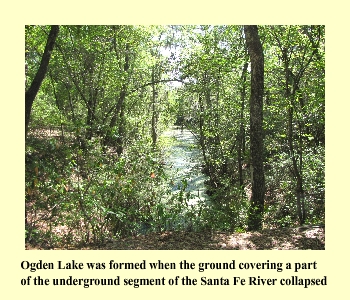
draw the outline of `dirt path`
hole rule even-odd
[[[151,234],[144,236],[140,236],[128,238],[106,244],[104,249],[134,249],[145,250],[149,249],[170,250],[265,250],[269,249],[282,250],[304,250],[308,249],[317,250],[321,250],[325,249],[325,233],[324,228],[309,228],[305,230],[295,229],[281,229],[265,230],[261,232],[233,233],[235,234],[219,233],[172,232],[167,232],[159,234]]]
[[[214,232],[173,232],[153,233],[146,235],[141,235],[108,242],[105,245],[85,247],[80,249],[85,250],[179,250],[273,250],[325,250],[325,229],[322,227],[307,227],[305,228],[266,229],[260,232],[234,233]],[[34,248],[27,245],[26,249],[38,250],[41,248]]]

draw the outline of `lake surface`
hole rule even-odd
[[[190,198],[187,203],[190,205],[194,205],[201,201],[205,201],[209,198],[205,193],[206,188],[204,183],[207,178],[201,171],[201,167],[203,163],[201,152],[197,146],[196,139],[192,133],[188,130],[174,126],[166,131],[162,135],[165,137],[172,138],[173,142],[167,149],[166,164],[167,170],[172,177],[172,189],[174,193],[179,192],[183,188],[186,193],[190,193]]]

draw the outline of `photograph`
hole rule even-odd
[[[23,29],[25,44],[25,79],[25,105],[25,195],[24,250],[325,250],[325,25],[178,25],[25,25]]]

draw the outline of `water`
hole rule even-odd
[[[205,201],[209,198],[205,193],[206,188],[204,183],[207,178],[204,174],[201,173],[201,166],[203,161],[200,150],[196,145],[196,139],[192,133],[189,130],[176,127],[173,127],[163,133],[164,137],[172,138],[174,140],[168,148],[166,162],[167,170],[172,177],[172,192],[177,193],[183,189],[185,193],[189,193],[190,196],[187,202],[188,205],[196,205],[201,201]]]
[[[181,204],[187,204],[182,209],[172,216],[164,220],[163,228],[167,230],[173,230],[184,229],[188,230],[193,227],[193,222],[195,217],[193,213],[198,216],[197,212],[201,204],[209,204],[209,197],[205,194],[206,188],[204,183],[208,176],[203,175],[201,171],[201,166],[203,162],[201,153],[197,146],[196,139],[190,131],[185,129],[181,130],[181,128],[175,126],[170,128],[162,134],[163,139],[168,139],[168,145],[165,150],[165,170],[171,180],[170,186],[172,195],[176,201],[181,201]],[[157,227],[152,227],[151,222],[141,222],[139,233],[146,234],[152,231],[156,231]],[[184,197],[181,197],[181,192]]]

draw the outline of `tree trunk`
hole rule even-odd
[[[204,110],[203,97],[200,93],[199,98],[199,142],[202,152],[204,162],[205,166],[204,168],[204,172],[206,175],[210,175],[210,165],[207,156],[206,149],[206,145],[204,133],[204,120],[203,115],[204,117]]]
[[[44,78],[47,72],[48,67],[51,56],[59,30],[59,26],[54,24],[51,28],[44,51],[39,68],[29,88],[25,93],[25,136],[27,136],[29,122],[30,120],[31,111],[33,103],[41,85]]]
[[[303,184],[303,143],[302,136],[305,131],[307,134],[308,127],[305,126],[303,118],[298,117],[296,113],[297,106],[296,103],[300,105],[301,114],[304,115],[304,108],[305,104],[299,87],[301,79],[314,58],[315,55],[318,60],[322,58],[318,55],[318,48],[320,44],[320,27],[318,27],[318,37],[315,41],[311,33],[313,29],[311,25],[311,31],[304,27],[305,33],[308,37],[312,46],[312,50],[311,55],[307,58],[307,53],[304,49],[302,58],[298,64],[292,65],[291,60],[292,50],[288,50],[290,47],[289,43],[283,47],[283,42],[277,34],[273,30],[272,33],[282,54],[281,58],[284,64],[285,80],[285,95],[288,102],[287,107],[287,113],[288,119],[287,128],[288,144],[289,152],[292,162],[292,172],[293,176],[296,180],[296,186],[295,188],[297,200],[297,212],[300,225],[304,224],[306,219],[305,194]],[[296,120],[298,124],[298,131],[296,132],[294,119],[296,115]],[[298,137],[299,142],[294,142],[296,134]],[[297,70],[292,72],[295,66],[299,66]]]
[[[264,60],[263,51],[258,32],[258,27],[255,25],[246,25],[244,28],[245,37],[251,64],[251,85],[250,108],[250,143],[252,179],[252,190],[251,203],[248,216],[248,230],[259,230],[262,226],[262,221],[264,204],[265,184],[263,164],[263,103],[264,81]]]
[[[157,94],[155,85],[154,80],[155,82],[155,71],[153,66],[152,73],[152,114],[151,125],[152,137],[152,141],[153,147],[155,147],[157,142],[157,119],[156,102]]]
[[[304,197],[305,199],[303,186],[302,165],[302,151],[300,147],[299,156],[299,168],[298,166],[294,148],[293,143],[293,138],[294,134],[293,129],[293,108],[292,103],[294,95],[288,93],[289,89],[287,89],[287,95],[291,102],[288,109],[288,141],[289,149],[293,167],[293,175],[296,179],[297,183],[296,185],[297,205],[297,211],[300,225],[304,225],[306,214],[304,204]]]
[[[118,155],[122,154],[124,146],[125,124],[124,107],[125,109],[125,101],[127,93],[128,84],[126,78],[122,85],[120,93],[116,104],[114,113],[110,122],[110,129],[118,125],[118,133],[115,144]],[[128,73],[130,66],[130,59],[129,54],[130,48],[130,44],[127,43],[125,47],[125,57],[123,69],[124,73]],[[105,145],[110,144],[114,144],[111,139],[110,134],[107,134],[104,141]],[[117,57],[118,55],[117,50],[115,49]]]
[[[241,79],[241,82],[242,86],[240,91],[241,97],[241,101],[240,122],[240,127],[238,141],[238,163],[239,181],[240,187],[243,192],[243,186],[244,182],[243,177],[242,159],[245,151],[244,144],[245,146],[245,141],[244,120],[245,99],[246,95],[246,86],[245,86],[248,63],[246,62],[243,67]]]

